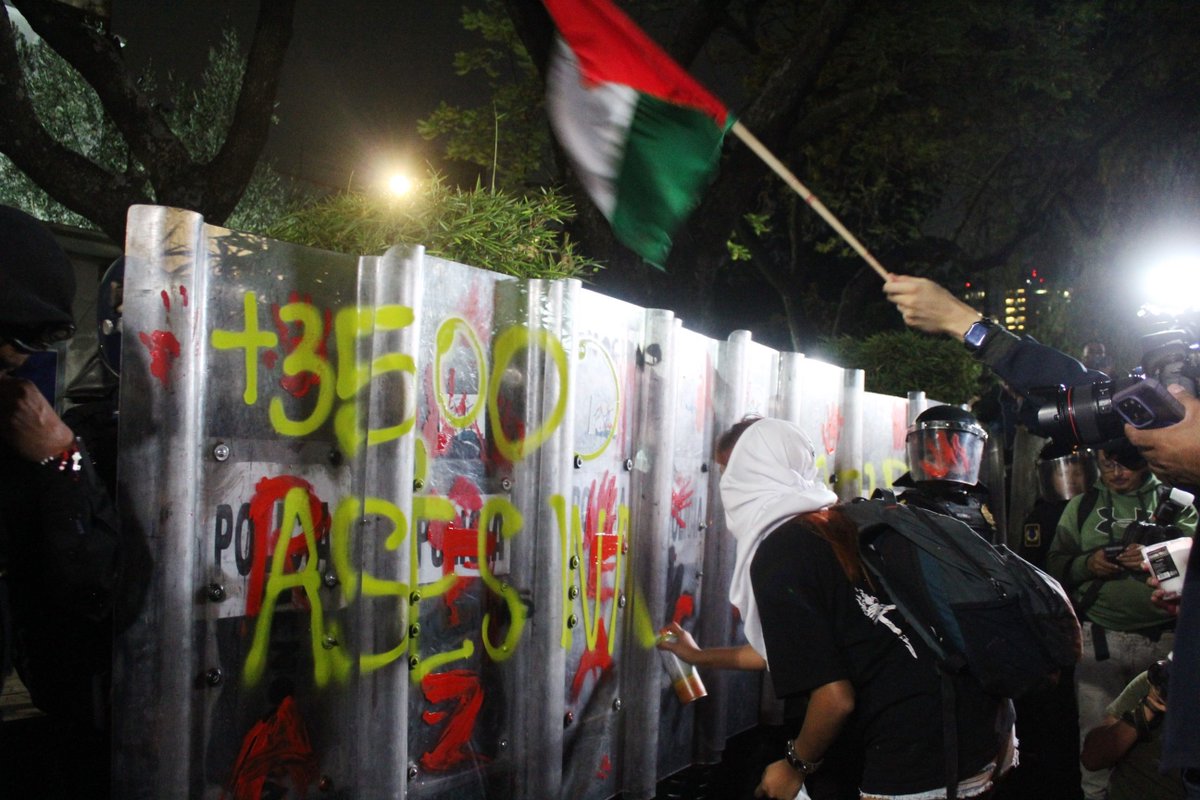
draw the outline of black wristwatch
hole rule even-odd
[[[808,775],[817,771],[823,763],[823,759],[815,761],[806,761],[797,756],[794,747],[794,740],[788,739],[785,758],[789,765],[794,769],[804,775]]]
[[[966,347],[970,352],[976,352],[982,347],[986,340],[998,327],[997,323],[993,320],[987,317],[982,317],[971,325],[963,336],[963,340]]]

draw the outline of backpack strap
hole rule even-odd
[[[1081,532],[1083,527],[1084,522],[1093,510],[1097,502],[1099,494],[1099,491],[1094,485],[1085,492],[1077,509],[1076,520],[1076,529]]]
[[[1083,524],[1095,507],[1100,492],[1093,485],[1082,497],[1076,513],[1076,529],[1082,539]],[[1082,621],[1086,619],[1086,613],[1096,601],[1102,588],[1102,580],[1094,577],[1088,589],[1075,605],[1077,617]],[[1095,550],[1086,552],[1086,556],[1090,557]],[[1077,558],[1085,556],[1081,553]]]
[[[942,711],[943,745],[946,757],[945,771],[947,800],[956,800],[958,785],[958,744],[957,737],[956,694],[951,674],[943,669],[939,668],[941,689]]]
[[[880,500],[889,505],[894,505],[899,503],[898,498],[895,492],[889,487],[884,488],[882,487],[876,489],[871,496],[870,500]]]

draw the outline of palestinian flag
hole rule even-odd
[[[547,108],[552,126],[590,197],[611,224],[616,238],[660,269],[670,252],[671,238],[691,212],[716,171],[723,138],[736,120],[724,105],[693,79],[609,0],[543,0],[559,32],[547,74]]]

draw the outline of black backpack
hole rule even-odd
[[[1075,664],[1081,653],[1081,631],[1070,601],[1058,582],[1002,545],[993,546],[963,522],[947,516],[899,504],[892,495],[883,499],[861,500],[839,507],[859,529],[859,544],[864,565],[921,640],[934,653],[942,678],[943,730],[947,761],[947,798],[956,797],[958,758],[953,676],[966,672],[986,691],[1000,697],[1015,698],[1054,684],[1061,670]]]
[[[998,696],[1016,698],[1053,683],[1059,671],[1077,662],[1081,647],[1080,629],[1069,599],[1057,581],[1024,560],[1003,545],[992,545],[959,520],[885,499],[854,502],[841,508],[859,528],[860,547],[864,564],[947,672],[955,675],[965,670],[988,692]]]

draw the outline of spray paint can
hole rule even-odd
[[[1158,581],[1160,587],[1167,598],[1177,597],[1181,592],[1186,572],[1192,541],[1191,537],[1181,537],[1143,547],[1143,558],[1150,571]]]
[[[695,666],[684,661],[670,651],[659,650],[664,668],[670,680],[672,687],[681,703],[687,704],[707,695],[707,691]],[[673,641],[677,639],[674,633],[665,632],[659,635],[659,641]]]

